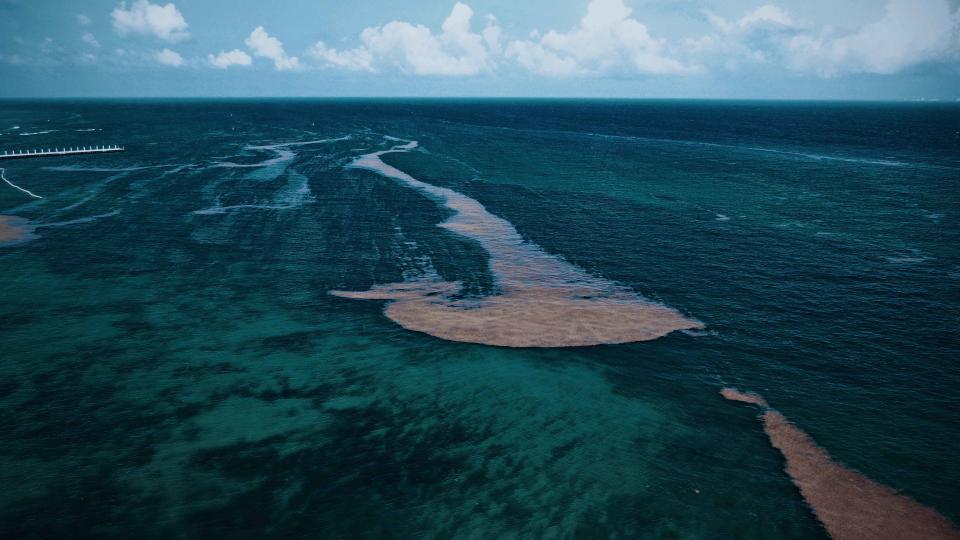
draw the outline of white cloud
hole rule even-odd
[[[327,47],[322,41],[318,41],[309,51],[308,54],[330,67],[336,67],[351,70],[355,70],[374,71],[373,64],[373,56],[371,52],[363,46],[348,50],[339,50]]]
[[[225,69],[234,65],[247,66],[251,65],[252,61],[251,57],[245,52],[237,49],[226,52],[222,51],[218,55],[209,54],[207,58],[209,63],[213,66],[220,69]]]
[[[493,53],[498,53],[502,51],[501,42],[502,30],[498,23],[496,18],[492,15],[487,15],[487,24],[481,33],[484,41],[488,49]]]
[[[826,78],[846,73],[894,74],[917,64],[955,59],[960,57],[960,11],[951,13],[947,0],[888,0],[883,18],[864,26],[856,33],[835,38],[826,32],[818,36],[804,34],[793,37],[787,44],[791,66],[799,70],[813,71]]]
[[[470,26],[474,12],[468,5],[457,2],[441,27],[441,32],[435,35],[432,30],[425,26],[402,21],[393,21],[379,27],[367,27],[360,35],[363,46],[350,50],[341,51],[327,47],[323,42],[317,43],[311,50],[311,55],[328,66],[349,69],[374,71],[378,65],[395,68],[405,73],[420,75],[468,76],[491,70],[494,66],[494,55],[500,51],[500,37],[501,31],[494,18],[488,16],[486,27],[479,33],[474,32]]]
[[[183,66],[185,62],[182,56],[178,52],[165,48],[157,53],[156,52],[155,58],[157,62],[164,65],[174,67],[179,67]]]
[[[747,13],[737,21],[729,21],[711,12],[705,13],[716,31],[696,39],[688,39],[685,43],[686,50],[697,62],[719,63],[731,71],[746,65],[775,62],[799,73],[809,73],[824,77],[831,77],[852,73],[895,74],[913,66],[929,62],[946,61],[960,57],[960,11],[951,13],[947,0],[888,0],[883,18],[863,25],[857,32],[839,36],[830,26],[819,29],[797,23],[785,9],[771,5],[765,5]]]
[[[91,25],[92,21],[90,17],[84,14],[77,14],[76,17],[78,23],[82,26],[86,26]]]
[[[689,73],[691,69],[666,54],[666,41],[652,37],[644,24],[631,17],[632,11],[622,0],[591,0],[587,9],[587,13],[574,28],[567,32],[551,30],[544,35],[532,34],[530,40],[511,42],[505,53],[523,67],[535,73],[548,76],[599,75],[620,72],[650,74],[674,74]]]
[[[794,22],[788,12],[777,6],[766,4],[746,13],[738,21],[729,21],[709,10],[704,11],[711,25],[724,34],[743,34],[757,28],[784,27],[794,27]]]
[[[244,42],[253,52],[255,56],[269,59],[274,62],[275,69],[279,71],[290,70],[298,70],[303,68],[297,57],[291,57],[286,54],[282,43],[276,38],[269,35],[262,26],[258,26]]]
[[[93,47],[97,48],[102,47],[98,41],[92,33],[88,32],[82,36],[82,41],[87,44]]]
[[[737,21],[730,21],[710,11],[704,12],[716,32],[695,39],[691,38],[684,42],[685,50],[694,57],[694,61],[709,64],[720,64],[730,71],[739,69],[743,62],[750,64],[767,62],[772,57],[782,57],[783,44],[802,29],[783,8],[771,5],[764,5],[746,13]]]
[[[590,74],[588,70],[580,65],[573,56],[562,56],[545,47],[540,43],[532,41],[514,41],[506,48],[506,54],[515,60],[521,66],[530,71],[538,74],[559,77]]]
[[[181,41],[189,37],[188,25],[183,16],[173,3],[169,3],[163,6],[151,3],[147,0],[137,0],[128,8],[126,2],[122,2],[111,14],[113,25],[118,34],[125,36],[129,34],[137,34],[156,37],[164,41],[173,42]]]
[[[708,10],[704,13],[712,28],[709,33],[695,38],[661,37],[636,18],[626,0],[586,0],[586,14],[567,31],[530,32],[529,37],[505,41],[502,28],[491,14],[473,26],[474,12],[469,5],[457,1],[439,29],[402,20],[363,29],[355,46],[339,49],[318,41],[304,53],[318,66],[365,72],[398,71],[407,74],[429,76],[473,76],[500,70],[507,61],[537,75],[553,77],[627,77],[639,75],[689,75],[713,70],[778,69],[829,78],[853,73],[895,74],[923,63],[960,61],[960,10],[951,9],[951,0],[887,0],[883,16],[846,33],[800,21],[780,5],[764,4],[729,19]],[[175,43],[189,37],[188,24],[174,3],[154,4],[149,0],[126,0],[111,12],[114,29],[121,35],[140,34]],[[237,49],[206,55],[207,64],[218,69],[252,65],[252,57],[269,59],[278,71],[307,69],[297,56],[288,55],[282,42],[258,25],[244,41],[249,51]],[[182,56],[166,48],[155,55],[156,60],[171,67],[187,65]],[[90,47],[101,48],[94,34],[86,31],[81,38]],[[76,15],[81,26],[91,24],[87,15]]]
[[[777,6],[769,5],[764,5],[746,14],[735,24],[741,31],[755,27],[771,25],[789,27],[794,26],[794,22],[788,13],[783,9]]]

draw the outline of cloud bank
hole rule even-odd
[[[471,23],[474,13],[468,5],[458,2],[442,24],[440,34],[435,34],[427,26],[401,21],[393,21],[378,27],[368,27],[359,34],[363,46],[354,49],[341,51],[327,47],[323,42],[317,42],[309,53],[325,66],[357,70],[377,71],[377,66],[397,69],[403,73],[420,75],[470,76],[491,70],[494,66],[494,55],[500,52],[499,40],[501,31],[494,18],[488,17],[486,27],[479,33],[473,31]]]
[[[947,0],[889,0],[883,18],[865,26],[855,33],[843,36],[833,36],[827,31],[820,35],[800,34],[789,40],[788,50],[794,68],[815,72],[827,78],[846,73],[894,74],[915,65],[930,62],[957,60],[960,54],[960,10],[952,14]]]
[[[947,0],[887,0],[882,18],[865,24],[856,32],[845,34],[838,33],[829,26],[815,27],[796,22],[785,9],[772,5],[765,5],[748,12],[737,21],[728,21],[710,12],[705,13],[716,32],[686,41],[687,53],[706,64],[719,62],[728,69],[737,69],[749,64],[779,63],[794,72],[828,78],[857,73],[892,75],[921,64],[954,61],[960,58],[960,10],[952,13]]]
[[[632,10],[624,4],[623,0],[592,0],[588,6],[586,14],[575,27],[566,32],[551,30],[541,37],[534,33],[534,39],[523,41],[514,41],[506,48],[506,55],[531,72],[549,76],[602,75],[614,72],[632,72],[642,74],[681,74],[693,71],[678,60],[669,56],[666,51],[666,41],[652,37],[644,24],[632,17]]]
[[[887,0],[883,18],[868,23],[852,34],[839,34],[828,25],[817,27],[799,22],[786,8],[768,3],[749,10],[732,21],[710,11],[703,12],[713,31],[697,37],[680,38],[658,35],[636,16],[624,0],[590,0],[580,21],[568,30],[533,31],[527,39],[516,39],[502,46],[502,30],[491,14],[484,29],[477,33],[470,27],[474,11],[465,3],[457,3],[437,33],[422,25],[397,20],[361,31],[361,45],[352,49],[338,50],[318,41],[306,54],[322,67],[374,72],[393,69],[409,75],[471,76],[486,72],[512,68],[551,78],[576,77],[691,75],[718,70],[734,71],[759,66],[779,68],[796,73],[828,78],[851,73],[895,74],[920,64],[960,59],[960,10],[953,13],[947,0]]]
[[[400,19],[362,29],[355,45],[339,49],[319,40],[298,55],[288,54],[282,41],[258,25],[244,41],[247,51],[238,48],[202,56],[189,63],[219,69],[252,65],[255,58],[267,59],[277,71],[298,71],[318,68],[371,73],[395,73],[411,76],[469,77],[487,74],[525,74],[553,78],[638,78],[662,76],[682,77],[746,70],[765,70],[811,77],[830,78],[861,73],[891,76],[921,65],[960,61],[960,9],[953,10],[948,0],[886,0],[882,15],[852,31],[840,32],[828,24],[814,24],[800,19],[781,5],[765,4],[750,8],[737,17],[729,18],[711,11],[700,12],[707,30],[698,35],[677,36],[659,30],[634,12],[626,0],[588,0],[581,18],[568,30],[531,31],[527,37],[509,39],[492,13],[482,16],[478,25],[474,10],[466,3],[456,2],[438,29]],[[142,35],[175,44],[190,37],[188,24],[175,4],[156,5],[147,0],[138,0],[120,3],[111,13],[113,27],[120,36]],[[164,65],[184,65],[182,56],[166,48]],[[84,31],[82,41],[92,48],[101,46],[92,34]],[[87,16],[77,16],[81,27],[91,23]]]

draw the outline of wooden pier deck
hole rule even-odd
[[[78,155],[124,152],[126,147],[115,145],[108,145],[104,146],[94,146],[63,148],[4,151],[0,152],[0,160],[7,159],[15,159],[45,157],[52,157]]]

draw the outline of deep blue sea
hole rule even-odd
[[[568,100],[158,100],[150,101],[0,101],[0,150],[110,144],[126,145],[119,154],[1,161],[0,214],[14,217],[21,239],[0,244],[0,538],[562,538],[795,539],[827,537],[750,408],[726,402],[717,392],[727,385],[757,392],[846,466],[960,522],[960,338],[960,105],[925,104]]]

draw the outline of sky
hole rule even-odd
[[[835,99],[960,101],[960,0],[459,0],[351,0],[176,0],[0,0],[0,97],[187,97],[334,96],[699,98],[710,99]]]

